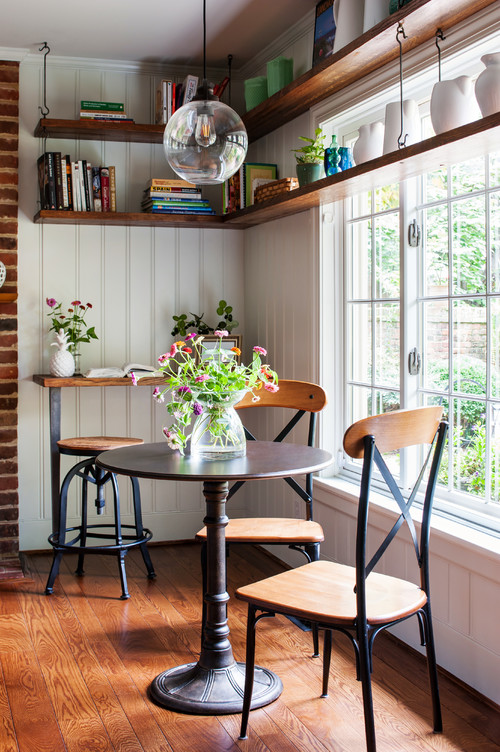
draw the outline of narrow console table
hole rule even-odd
[[[59,518],[60,464],[57,442],[61,437],[61,389],[71,387],[78,388],[113,387],[132,386],[132,381],[130,377],[112,378],[88,378],[81,376],[75,376],[68,378],[60,378],[49,375],[35,374],[32,378],[35,383],[49,390],[49,412],[51,477],[52,529],[52,533],[58,530]],[[147,377],[139,379],[138,386],[153,386],[164,383],[162,378]]]

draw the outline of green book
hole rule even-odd
[[[124,104],[116,102],[106,102],[86,100],[81,100],[81,110],[103,110],[119,112],[124,112]]]

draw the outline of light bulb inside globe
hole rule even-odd
[[[217,135],[216,135],[214,119],[210,111],[205,112],[207,113],[200,113],[197,120],[195,135],[196,142],[202,147],[207,147],[212,145],[216,141]]]

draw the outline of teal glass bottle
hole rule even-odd
[[[339,172],[341,172],[339,147],[336,136],[334,133],[330,146],[325,149],[324,162],[325,172],[326,176],[330,176]]]

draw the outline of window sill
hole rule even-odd
[[[479,553],[484,557],[493,559],[498,566],[500,555],[500,540],[494,532],[490,533],[454,519],[434,509],[431,522],[432,534],[447,542],[469,550],[473,553]],[[332,478],[315,477],[315,491],[322,490],[326,492],[320,502],[337,509],[337,500],[340,498],[352,504],[357,504],[359,491],[359,485],[350,479],[339,476]],[[372,491],[372,502],[383,516],[395,519],[394,503],[385,495],[376,491]],[[415,520],[419,521],[420,511],[417,507],[414,516]]]

